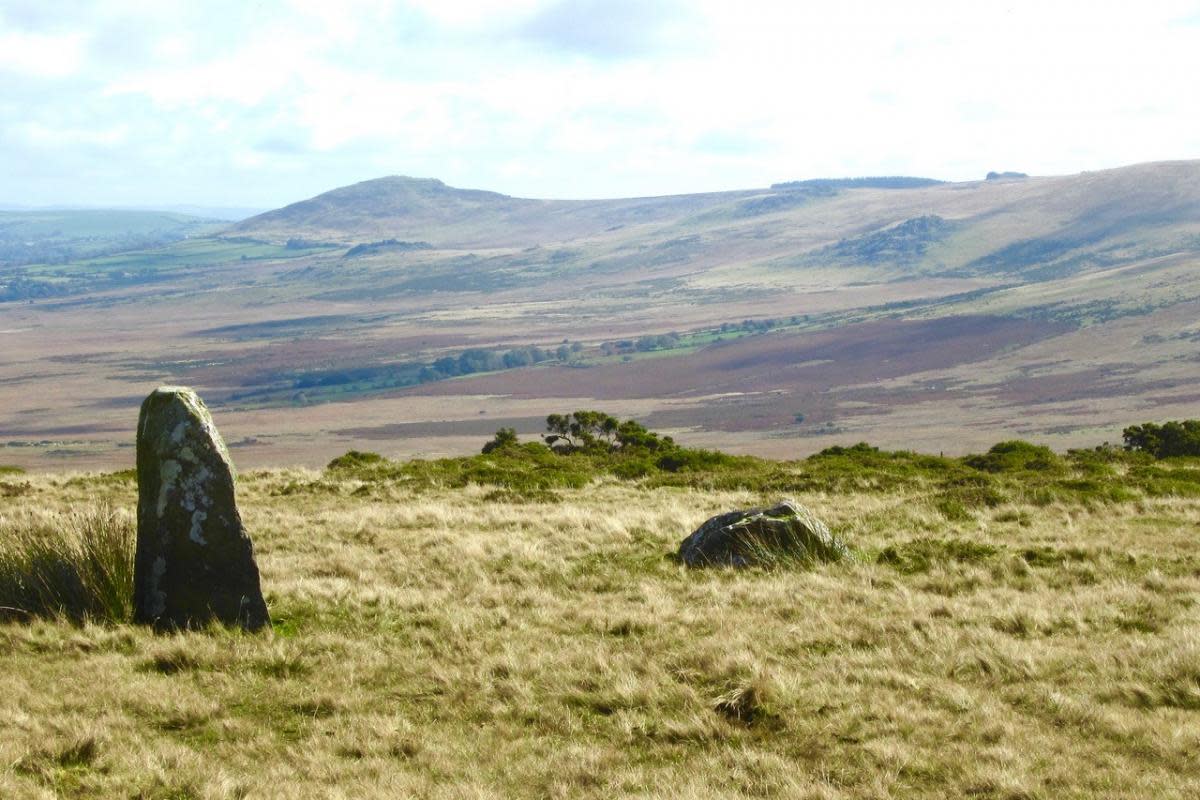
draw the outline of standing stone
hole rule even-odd
[[[135,620],[162,629],[202,627],[214,620],[255,631],[270,622],[251,545],[236,507],[234,470],[226,448],[205,405],[192,389],[162,386],[149,395],[141,406],[137,440],[137,470],[139,495],[134,594]]]

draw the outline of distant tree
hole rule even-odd
[[[634,349],[641,352],[645,352],[662,349],[670,349],[678,345],[680,338],[679,334],[675,332],[658,335],[645,335],[637,339],[634,343]]]
[[[497,450],[501,450],[518,445],[518,438],[515,429],[508,427],[501,427],[495,434],[493,439],[483,445],[482,454],[488,454]]]
[[[504,366],[503,357],[499,352],[476,348],[467,350],[460,354],[458,361],[459,374],[467,375],[480,372],[499,370]]]
[[[620,423],[617,419],[602,412],[587,410],[580,410],[567,415],[552,414],[548,416],[546,426],[549,433],[543,437],[547,445],[555,449],[568,452],[577,450],[600,449],[612,449]]]
[[[527,366],[533,363],[533,359],[531,353],[525,349],[514,349],[507,352],[503,355],[503,366],[506,368],[515,368]]]
[[[543,437],[547,445],[561,453],[585,451],[599,452],[634,451],[658,452],[677,448],[674,440],[668,436],[660,436],[633,420],[620,421],[611,415],[591,410],[579,410],[567,415],[552,414],[547,417],[547,434]]]
[[[1126,450],[1145,452],[1159,459],[1176,456],[1200,456],[1200,420],[1169,421],[1163,424],[1147,423],[1127,427],[1122,433]]]

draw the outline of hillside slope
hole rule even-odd
[[[1200,218],[1200,161],[1154,163],[1072,176],[890,188],[858,187],[853,182],[821,181],[777,184],[775,188],[691,195],[586,201],[520,199],[492,192],[452,188],[437,180],[390,176],[345,187],[236,223],[225,234],[281,243],[292,238],[355,244],[383,239],[420,240],[448,248],[546,245],[584,238],[627,239],[629,226],[701,228],[712,235],[746,229],[756,222],[788,220],[802,230],[820,224],[819,236],[835,247],[829,254],[851,262],[866,254],[871,262],[888,251],[887,235],[910,236],[900,257],[946,252],[945,240],[979,250],[971,260],[951,266],[987,267],[1038,264],[1080,249],[1109,244],[1124,234],[1135,240],[1141,232],[1177,226],[1194,226]],[[917,231],[900,227],[918,220],[933,221]]]
[[[349,243],[391,238],[428,240],[442,246],[525,246],[592,235],[620,225],[668,221],[743,196],[754,196],[753,191],[638,199],[586,201],[521,199],[486,191],[452,188],[438,180],[390,176],[335,189],[310,199],[248,219],[230,228],[227,235],[275,241],[297,238]]]
[[[252,463],[320,462],[352,446],[398,454],[463,452],[501,424],[538,432],[545,415],[589,407],[640,418],[691,443],[786,457],[849,440],[953,452],[1016,435],[1065,447],[1116,439],[1124,424],[1199,416],[1200,268],[1200,161],[1147,164],[1084,174],[944,184],[907,180],[798,182],[739,192],[619,200],[529,200],[408,178],[384,178],[336,190],[229,227],[217,238],[191,239],[158,250],[1,270],[0,441],[8,461],[35,466],[54,453],[77,464],[111,464],[126,457],[115,437],[128,410],[156,383],[190,383],[230,416]]]

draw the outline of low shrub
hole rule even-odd
[[[508,427],[502,427],[496,433],[493,439],[483,445],[481,453],[485,455],[497,450],[516,446],[518,443],[518,438],[515,429]]]
[[[331,460],[326,468],[332,470],[346,470],[378,465],[386,462],[385,458],[377,452],[351,450],[346,453]]]
[[[659,469],[671,472],[689,471],[693,472],[727,468],[738,464],[738,457],[718,451],[701,449],[692,449],[679,447],[669,451],[658,457],[654,465]]]
[[[1011,440],[998,443],[990,448],[986,454],[965,456],[962,460],[967,466],[990,473],[1041,472],[1061,471],[1064,466],[1062,459],[1049,448],[1020,440]]]

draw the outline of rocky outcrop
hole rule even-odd
[[[689,567],[770,565],[787,562],[837,561],[848,557],[849,549],[809,510],[795,501],[785,500],[773,507],[733,511],[710,518],[684,540],[679,548],[678,559]]]
[[[192,390],[180,387],[161,387],[148,396],[141,407],[137,436],[138,522],[135,568],[134,620],[163,629],[203,627],[214,620],[254,630],[270,624],[251,543],[246,533],[235,502],[235,475],[229,455],[205,405]]]

